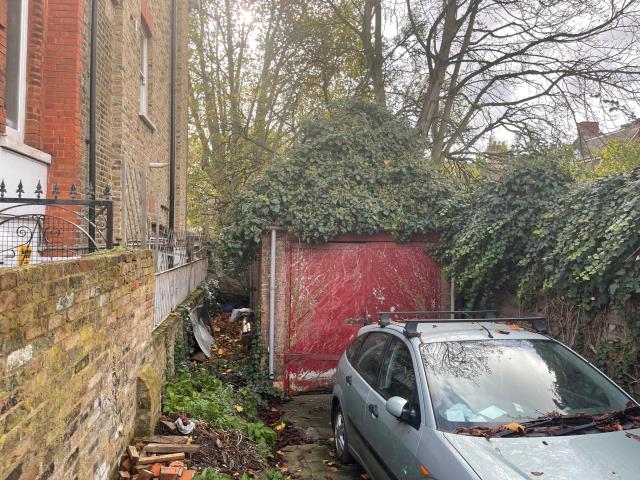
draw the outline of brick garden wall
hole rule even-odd
[[[26,268],[0,270],[0,457],[2,461],[0,479],[108,479],[136,426],[138,406],[143,410],[138,428],[148,428],[160,410],[160,386],[167,368],[173,371],[173,345],[183,329],[179,317],[170,317],[161,328],[152,333],[152,316],[155,284],[152,254],[148,252],[97,254],[79,260],[37,265]]]

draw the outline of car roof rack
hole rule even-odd
[[[529,322],[535,331],[542,333],[547,332],[545,317],[534,316],[530,317],[497,317],[495,310],[486,310],[482,311],[434,311],[412,312],[380,312],[379,314],[381,327],[391,324],[390,316],[397,315],[426,315],[428,318],[412,319],[408,319],[399,323],[404,323],[404,334],[408,337],[413,337],[421,335],[417,330],[418,324],[425,323],[468,323],[491,322],[508,323]],[[451,318],[447,319],[439,318],[429,318],[435,314],[450,314],[455,315],[460,314],[465,315],[465,318]],[[471,316],[478,314],[485,314],[485,318],[475,317]]]
[[[427,319],[435,319],[435,315],[452,315],[454,320],[457,315],[463,315],[463,318],[475,318],[478,316],[483,316],[483,318],[497,318],[497,310],[439,310],[437,311],[398,311],[378,312],[379,320],[379,325],[383,327],[391,323],[391,317],[398,316],[414,316],[419,315]],[[408,321],[415,319],[405,320]]]

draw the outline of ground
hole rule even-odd
[[[310,443],[299,445],[290,445],[282,449],[284,464],[295,478],[306,480],[360,480],[367,478],[362,470],[357,464],[345,466],[334,460],[333,437],[330,416],[330,394],[315,394],[294,397],[282,406],[285,422],[291,424],[304,434],[304,436]]]

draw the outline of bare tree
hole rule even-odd
[[[397,55],[410,69],[403,88],[396,88],[395,92],[402,109],[415,115],[417,124],[430,144],[434,161],[469,160],[476,153],[480,141],[503,128],[519,136],[552,135],[552,129],[566,127],[565,119],[596,103],[605,110],[622,109],[637,102],[640,91],[640,59],[638,41],[640,9],[636,0],[404,0],[406,22],[400,34],[402,46]]]
[[[339,20],[356,34],[360,40],[362,52],[366,63],[369,83],[360,86],[360,94],[365,93],[370,85],[372,87],[374,99],[379,103],[386,104],[385,75],[384,69],[385,63],[383,36],[383,15],[382,0],[324,0],[332,8]],[[354,22],[353,13],[357,12],[358,23]]]
[[[357,36],[333,16],[333,11],[320,0],[203,0],[192,18],[190,37],[190,129],[191,185],[195,196],[212,198],[206,209],[223,211],[234,192],[264,166],[292,140],[304,118],[339,97],[351,96],[362,82],[366,70],[361,60]]]

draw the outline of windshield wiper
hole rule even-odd
[[[577,425],[569,425],[565,427],[559,426],[559,428],[548,431],[549,435],[554,436],[563,436],[609,424],[624,419],[629,416],[628,420],[635,425],[638,420],[637,414],[640,413],[640,407],[634,406],[622,410],[610,412],[603,415],[589,415],[585,414],[544,416],[538,419],[519,423],[525,430],[525,434],[532,433],[542,433],[539,429],[543,427],[553,427],[556,423],[575,422],[583,421]],[[494,437],[504,437],[514,435],[523,435],[516,430],[506,429],[495,433]]]

